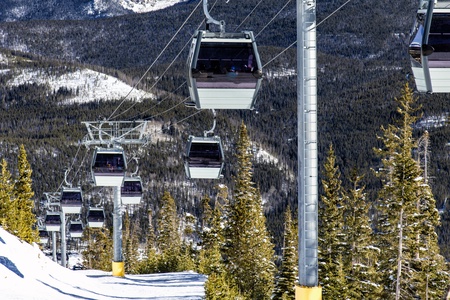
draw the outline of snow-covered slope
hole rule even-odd
[[[163,9],[167,7],[172,6],[178,3],[183,2],[188,0],[119,0],[119,3],[123,8],[131,10],[136,13],[141,13],[158,10]]]
[[[87,19],[116,16],[133,13],[145,13],[166,8],[188,0],[0,0],[0,21],[5,21],[9,22],[25,20],[58,20],[81,19]]]
[[[14,236],[8,233],[0,227],[0,299],[14,300],[33,299],[37,300],[92,299],[119,299],[123,300],[132,299],[159,299],[188,300],[203,299],[205,276],[192,272],[140,275],[127,275],[123,277],[114,277],[108,272],[94,270],[72,271],[57,264],[42,253],[38,246],[22,242]]]
[[[145,98],[153,98],[152,94],[140,90],[134,89],[127,84],[114,77],[87,69],[79,70],[60,75],[49,76],[43,72],[27,69],[22,69],[19,74],[15,74],[13,79],[6,83],[11,86],[17,86],[26,83],[30,84],[35,83],[39,85],[48,84],[51,91],[58,91],[61,87],[71,91],[75,95],[66,101],[69,103],[81,103],[102,100],[122,100],[125,96],[129,100],[140,101]],[[9,72],[9,70],[1,70],[4,72]]]

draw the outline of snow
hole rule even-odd
[[[6,84],[12,86],[17,86],[26,83],[30,84],[35,83],[41,85],[48,84],[51,90],[55,92],[64,87],[71,91],[74,95],[67,103],[82,103],[100,100],[122,100],[125,96],[129,100],[139,101],[143,98],[153,98],[153,95],[142,90],[134,89],[129,85],[122,81],[114,77],[88,69],[83,69],[57,75],[47,75],[42,72],[29,69],[24,69]]]
[[[143,13],[151,11],[160,10],[174,5],[181,2],[188,1],[186,0],[120,0],[119,2],[121,6],[125,8],[131,10],[136,13]]]
[[[15,299],[39,300],[56,299],[60,300],[69,299],[119,299],[124,300],[137,299],[191,300],[204,298],[204,288],[205,276],[192,272],[164,273],[157,274],[131,275],[126,274],[124,278],[112,276],[110,272],[95,270],[71,270],[63,267],[53,261],[42,252],[36,244],[31,245],[21,241],[16,237],[10,234],[0,227],[0,299],[17,300]]]

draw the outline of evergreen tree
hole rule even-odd
[[[83,231],[82,240],[87,246],[82,252],[84,263],[84,265],[91,269],[95,269],[107,271],[111,271],[111,262],[113,259],[113,243],[111,234],[109,230],[105,228],[92,228],[88,227]]]
[[[198,268],[200,273],[208,275],[215,273],[219,274],[224,272],[224,268],[222,259],[221,250],[223,242],[223,234],[221,224],[221,212],[218,204],[211,213],[209,202],[203,201],[204,211],[208,211],[211,217],[207,218],[203,214],[203,229],[201,234],[202,246],[199,256],[199,264]]]
[[[424,163],[422,172],[424,181],[423,190],[417,202],[420,213],[420,234],[417,239],[420,244],[414,258],[414,268],[418,271],[416,272],[417,288],[417,293],[421,299],[436,299],[445,294],[448,282],[448,269],[444,258],[440,253],[436,228],[440,225],[439,218],[439,214],[436,208],[436,202],[433,196],[428,180],[428,155],[429,135],[426,130],[422,137],[418,139],[417,144],[418,161],[419,167],[421,162],[421,153],[423,153]]]
[[[12,199],[14,187],[11,174],[8,169],[8,165],[6,160],[2,159],[0,167],[1,167],[0,188],[0,225],[5,229],[12,233],[9,229],[10,225],[9,224],[13,219],[12,214],[14,213],[12,205],[13,205]]]
[[[383,184],[377,203],[378,213],[377,233],[378,243],[381,250],[379,269],[382,276],[384,288],[383,297],[387,299],[412,299],[421,295],[443,295],[442,286],[447,285],[443,279],[443,275],[446,269],[444,264],[435,265],[440,262],[435,233],[435,227],[438,223],[438,214],[433,212],[436,208],[435,203],[428,185],[424,180],[420,166],[411,156],[416,146],[412,136],[412,126],[417,118],[412,115],[416,110],[413,106],[415,101],[411,89],[406,85],[400,98],[396,99],[399,106],[397,110],[400,116],[399,126],[389,125],[386,129],[382,127],[384,134],[382,138],[386,149],[376,150],[382,158],[383,167],[380,174]],[[430,246],[427,250],[423,252],[423,246]],[[431,264],[436,267],[428,268]]]
[[[345,198],[345,214],[346,243],[349,248],[348,255],[346,255],[344,263],[346,267],[345,273],[347,273],[349,294],[349,299],[380,299],[381,286],[378,284],[379,277],[376,271],[377,258],[379,254],[373,243],[373,234],[369,214],[369,210],[370,206],[367,202],[366,195],[364,191],[364,187],[359,186],[363,176],[358,176],[355,170],[351,175],[351,179],[352,187]]]
[[[208,279],[205,283],[205,300],[223,300],[227,299],[238,300],[244,300],[245,298],[240,294],[239,290],[236,285],[230,284],[230,280],[227,278],[226,273],[212,273],[208,278]]]
[[[324,178],[322,182],[324,193],[321,197],[321,203],[318,214],[320,226],[319,227],[319,238],[318,242],[319,256],[319,278],[324,298],[331,299],[346,298],[342,288],[347,286],[345,279],[340,277],[340,270],[343,270],[343,258],[340,254],[347,251],[345,244],[346,238],[344,234],[344,200],[339,170],[336,164],[336,157],[332,145],[330,145],[324,166]]]
[[[259,300],[270,299],[273,292],[275,267],[273,261],[274,250],[266,226],[266,220],[262,208],[262,201],[259,192],[254,186],[252,179],[252,168],[250,142],[247,133],[246,126],[242,123],[239,133],[239,140],[237,146],[237,157],[238,161],[237,174],[235,181],[234,197],[229,206],[227,215],[228,221],[225,231],[225,246],[224,253],[226,258],[225,263],[228,273],[232,279],[237,285],[241,293],[249,299],[257,299]]]
[[[33,211],[34,205],[34,201],[33,199],[34,193],[32,189],[32,178],[31,180],[32,171],[31,167],[27,159],[27,155],[24,147],[22,144],[19,149],[18,162],[18,177],[15,183],[14,190],[14,217],[16,221],[11,225],[10,230],[23,240],[29,243],[38,242],[39,240],[39,233],[37,227],[35,226],[36,222],[36,217]]]
[[[278,299],[295,300],[295,287],[298,277],[298,241],[296,228],[292,219],[290,207],[288,207],[285,213],[284,236],[283,256],[279,273],[274,292],[273,299]]]
[[[139,269],[138,274],[148,274],[157,272],[158,268],[158,254],[156,248],[156,243],[155,245],[156,240],[155,233],[152,220],[152,211],[148,209],[148,222],[149,226],[147,231],[146,240],[145,253],[145,257],[139,264]]]
[[[201,200],[201,229],[205,228],[210,221],[210,220],[212,217],[212,209],[210,205],[210,200],[211,200],[208,195],[204,195]]]
[[[126,211],[123,218],[123,232],[122,237],[123,235],[122,243],[124,262],[124,266],[126,271],[131,274],[135,274],[138,273],[138,265],[139,255],[138,248],[139,244],[138,239],[138,234],[134,232],[134,231],[131,225],[128,211]]]
[[[157,248],[161,254],[158,267],[160,272],[172,272],[178,270],[178,265],[181,248],[181,237],[178,230],[177,213],[175,201],[168,191],[165,191],[161,200],[162,206],[159,212],[158,225]]]

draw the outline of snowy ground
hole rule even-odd
[[[9,300],[20,299],[34,300],[95,299],[118,299],[122,300],[141,299],[186,300],[203,299],[205,276],[192,272],[139,275],[127,275],[123,277],[113,277],[110,272],[106,272],[95,270],[85,270],[75,271],[62,267],[54,262],[40,251],[37,245],[31,245],[22,242],[14,236],[6,232],[0,226],[0,298]]]
[[[87,69],[80,70],[73,72],[58,76],[49,76],[40,72],[24,69],[11,80],[7,84],[11,86],[17,86],[25,83],[48,84],[52,91],[56,91],[63,87],[77,94],[66,102],[71,103],[81,103],[99,100],[120,100],[125,97],[130,100],[140,101],[144,98],[151,98],[154,96],[141,90],[134,89],[118,79],[111,76]],[[4,73],[10,70],[3,70]]]

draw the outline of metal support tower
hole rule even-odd
[[[60,232],[61,242],[60,246],[61,250],[61,266],[66,267],[67,267],[67,263],[66,259],[67,255],[67,245],[66,222],[66,216],[63,210],[61,210],[61,227]]]
[[[299,266],[299,284],[296,288],[296,294],[295,299],[310,300],[318,300],[322,298],[321,289],[318,285],[318,170],[317,115],[317,78],[316,31],[316,0],[297,0],[297,62],[298,66],[297,86],[298,152],[298,196]]]
[[[53,261],[57,263],[57,240],[56,231],[52,231],[52,255]]]
[[[114,187],[114,200],[113,225],[114,230],[113,237],[114,235],[113,242],[114,254],[113,258],[114,262],[123,262],[122,239],[122,214],[121,210],[120,191],[120,186],[118,187]]]
[[[85,146],[98,145],[114,146],[117,147],[121,145],[145,145],[149,140],[149,136],[147,132],[147,121],[97,121],[95,122],[82,122],[86,126],[88,133],[84,138],[82,142]],[[114,186],[113,213],[113,251],[114,255],[112,265],[112,275],[114,276],[123,277],[125,274],[122,251],[122,217],[120,195],[120,186]]]

